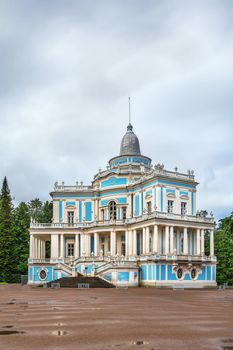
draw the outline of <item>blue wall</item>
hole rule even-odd
[[[143,280],[147,280],[147,265],[142,265],[141,268],[141,279]]]
[[[118,272],[117,276],[117,280],[120,281],[126,281],[124,282],[129,281],[129,272]]]
[[[63,214],[62,201],[59,201],[59,221],[61,222],[63,218]]]
[[[139,216],[140,214],[139,199],[139,195],[136,195],[135,198],[135,208],[136,216]]]
[[[82,222],[82,201],[80,201],[79,204],[79,222]]]
[[[163,212],[163,187],[161,187],[160,190],[160,211]]]
[[[91,221],[92,217],[92,202],[86,202],[85,204],[86,208],[85,219],[87,221]]]
[[[111,177],[107,180],[101,182],[101,188],[109,187],[109,186],[126,185],[127,183],[127,178],[119,178],[112,176],[114,177]]]
[[[145,264],[141,265],[140,270],[141,268],[141,280],[144,281],[148,280],[151,281],[166,281],[164,280],[172,281],[176,281],[180,280],[177,277],[176,272],[173,272],[173,266],[168,264],[161,264],[155,263],[157,264]],[[216,267],[214,266],[209,266],[205,267],[205,265],[202,269],[202,270],[197,279],[192,280],[189,272],[188,271],[180,281],[191,281],[195,282],[195,280],[204,281],[215,281]]]

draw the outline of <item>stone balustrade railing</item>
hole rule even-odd
[[[136,223],[140,223],[140,222],[156,218],[161,219],[171,219],[176,220],[193,222],[202,223],[207,223],[214,224],[214,217],[206,217],[187,215],[182,216],[182,215],[171,213],[165,213],[156,211],[150,214],[145,214],[141,216],[130,218],[123,220],[113,220],[95,221],[89,222],[67,223],[42,223],[32,222],[30,226],[32,228],[57,228],[55,229],[63,228],[85,228],[103,226],[119,226]]]
[[[216,261],[216,256],[196,255],[186,255],[180,254],[176,255],[172,255],[148,254],[150,255],[138,256],[110,256],[112,257],[104,256],[89,256],[70,259],[54,258],[39,259],[35,258],[29,258],[28,261],[29,264],[59,264],[63,265],[69,269],[73,266],[75,266],[81,263],[88,263],[103,262],[104,264],[97,267],[98,271],[105,269],[105,267],[109,265],[114,266],[128,266],[134,264],[139,261],[141,262],[150,260],[155,261],[161,260],[184,261],[199,261],[203,263],[205,262]]]

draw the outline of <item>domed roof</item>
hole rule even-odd
[[[140,146],[138,138],[133,131],[133,127],[130,122],[127,127],[127,131],[122,140],[121,143],[120,155],[141,155],[140,148]]]

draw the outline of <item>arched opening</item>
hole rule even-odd
[[[110,220],[116,220],[117,217],[116,202],[112,201],[109,203],[109,210]]]

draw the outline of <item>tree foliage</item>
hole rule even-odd
[[[0,280],[2,282],[15,282],[17,279],[17,267],[16,244],[16,237],[14,228],[14,224],[13,207],[12,200],[6,177],[5,176],[3,183],[0,196],[0,267],[1,265]]]
[[[233,211],[231,215],[221,220],[220,219],[220,224],[218,228],[215,233],[215,254],[217,257],[217,282],[220,284],[224,283],[228,283],[229,285],[233,285]]]
[[[47,201],[45,202],[44,203],[37,198],[32,200],[28,203],[28,205],[30,216],[34,221],[44,223],[50,223],[52,220],[52,203]]]
[[[43,202],[37,198],[32,200],[28,203],[21,202],[17,207],[13,207],[11,196],[6,177],[4,179],[0,197],[0,264],[1,268],[0,277],[0,282],[6,282],[10,283],[19,281],[19,275],[27,273],[27,268],[29,253],[29,235],[30,221],[33,220],[39,222],[48,223],[52,221],[52,203],[47,201]]]
[[[17,265],[18,273],[21,274],[27,274],[27,268],[29,252],[29,236],[30,218],[30,214],[29,209],[26,203],[22,202],[15,208],[14,213],[14,225],[16,236],[16,247]]]

